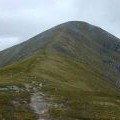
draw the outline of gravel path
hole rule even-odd
[[[48,115],[44,113],[46,113],[47,112],[49,105],[50,104],[45,101],[45,96],[40,90],[41,86],[42,88],[42,83],[38,84],[39,85],[35,87],[35,85],[34,87],[35,82],[31,84],[25,84],[25,87],[28,92],[31,92],[32,91],[31,95],[31,99],[30,106],[38,116],[38,120],[48,120]],[[37,87],[39,87],[39,91],[38,88]]]
[[[48,109],[48,103],[47,103],[43,100],[43,96],[45,96],[40,92],[36,92],[32,94],[31,97],[31,101],[30,105],[35,112],[36,113],[38,114],[39,118],[38,120],[47,120],[47,115],[46,117],[45,113]]]

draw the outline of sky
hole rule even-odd
[[[89,23],[100,27],[111,33],[119,38],[120,38],[120,29],[119,31],[120,25],[120,0],[0,0],[0,51],[14,45],[29,39],[30,38],[39,33],[59,24],[69,21],[85,21]]]

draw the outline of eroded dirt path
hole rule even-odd
[[[48,120],[48,115],[46,113],[49,107],[49,102],[48,104],[45,100],[45,96],[40,90],[40,88],[39,91],[37,87],[33,87],[32,83],[31,85],[29,84],[25,84],[26,90],[30,92],[32,91],[31,95],[30,106],[38,116],[38,120]],[[39,84],[39,88],[43,86],[42,85],[42,84]]]
[[[37,120],[47,120],[47,115],[45,113],[48,109],[49,106],[48,103],[45,102],[43,96],[44,98],[44,94],[43,94],[40,92],[34,92],[31,96],[31,101],[30,105],[33,110],[34,110],[37,115],[38,113],[39,119]]]

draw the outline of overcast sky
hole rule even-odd
[[[79,21],[85,21],[97,26],[101,27],[111,33],[120,38],[120,0],[0,0],[0,50],[2,50],[13,45],[28,39],[28,38],[32,37],[37,34],[56,25],[64,22],[76,20]]]

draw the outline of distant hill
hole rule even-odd
[[[31,84],[34,81],[38,83],[42,83],[44,87],[40,90],[51,98],[53,99],[48,99],[48,101],[54,103],[62,105],[62,107],[53,107],[48,110],[48,114],[53,118],[57,120],[71,120],[76,119],[87,120],[100,119],[104,120],[109,119],[120,119],[120,96],[119,92],[120,82],[120,39],[112,35],[104,30],[100,28],[84,22],[74,21],[65,23],[61,24],[42,33],[32,38],[27,41],[7,49],[0,52],[0,75],[1,85],[5,85],[13,83],[17,85],[23,85],[27,83]]]

